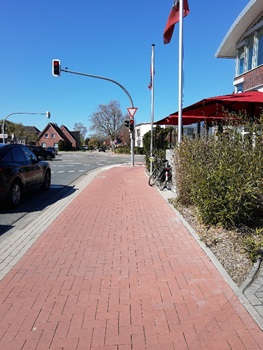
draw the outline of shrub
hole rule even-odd
[[[242,139],[241,134],[230,128],[228,134],[219,137],[205,138],[194,140],[186,140],[182,141],[176,151],[175,159],[176,169],[176,183],[178,196],[178,200],[182,203],[188,205],[192,204],[197,208],[200,221],[207,225],[220,225],[224,227],[232,227],[251,220],[254,214],[262,203],[263,189],[262,145],[259,138],[255,139],[253,143],[251,139]]]
[[[263,228],[259,229],[256,229],[255,233],[247,236],[243,238],[242,242],[243,248],[245,251],[249,256],[252,262],[256,262],[258,258],[263,256]]]
[[[115,153],[120,154],[130,154],[130,148],[127,146],[119,146],[119,147],[115,149]]]
[[[143,155],[144,153],[144,149],[141,147],[135,147],[134,149],[134,153],[139,155]]]

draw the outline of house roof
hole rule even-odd
[[[57,124],[53,123],[48,123],[46,126],[39,135],[38,137],[39,139],[46,133],[49,128],[53,128],[59,135],[62,139],[64,139],[68,140],[68,138],[66,136],[58,126]]]
[[[64,128],[71,136],[72,137],[76,140],[79,138],[75,136],[78,134],[79,136],[79,131],[69,131],[69,130],[65,125],[61,125],[60,129],[61,128]]]
[[[40,132],[40,130],[34,126],[23,126],[24,130],[29,133],[39,134]]]
[[[60,127],[58,127],[58,125],[54,123],[48,123],[44,129],[40,132],[38,136],[38,140],[39,140],[46,134],[44,133],[50,132],[50,129],[52,129],[58,134],[61,139],[67,142],[76,142],[77,146],[78,145],[79,139],[79,131],[69,131],[67,127],[63,125]]]
[[[147,122],[149,123],[146,122],[144,123],[142,123],[136,124],[136,128],[138,126],[147,125],[151,125],[151,122]]]
[[[234,22],[228,31],[220,45],[215,55],[218,58],[236,58],[236,47],[239,42],[243,39],[242,37],[250,27],[252,27],[260,18],[263,14],[263,4],[262,0],[250,0],[247,6],[243,10]]]

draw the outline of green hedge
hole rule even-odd
[[[262,210],[263,186],[262,136],[256,136],[255,132],[251,129],[252,138],[242,138],[240,133],[230,129],[227,135],[222,134],[218,137],[203,138],[194,140],[183,140],[180,144],[175,153],[176,175],[176,183],[179,202],[185,205],[193,205],[197,208],[200,221],[207,225],[220,225],[224,227],[232,227],[250,221],[258,210]]]

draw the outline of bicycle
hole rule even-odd
[[[152,186],[156,184],[160,190],[163,190],[166,186],[167,188],[168,183],[172,184],[172,170],[167,160],[163,160],[162,162],[163,163],[156,166],[156,167],[150,176],[148,182],[149,185]]]
[[[161,168],[163,164],[163,160],[162,160],[157,157],[153,156],[149,158],[149,159],[152,164],[152,166],[154,169],[149,177],[148,182],[149,185],[152,186],[156,184],[157,180],[161,170]]]

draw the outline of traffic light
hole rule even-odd
[[[129,127],[130,125],[130,121],[129,120],[125,120],[125,127]]]
[[[53,59],[52,62],[52,72],[53,76],[60,76],[60,69],[61,71],[60,64],[60,60],[56,59]]]
[[[50,112],[48,110],[46,113],[46,118],[48,118],[49,120],[50,116]]]
[[[134,130],[134,119],[130,119],[129,124],[129,128],[130,132],[133,132]]]

